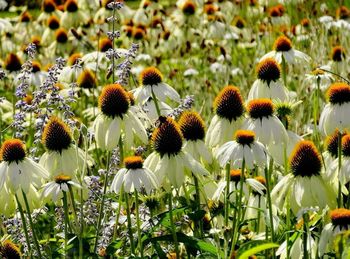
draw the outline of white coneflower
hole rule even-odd
[[[229,141],[236,130],[239,129],[242,123],[244,111],[245,111],[243,102],[242,97],[238,88],[234,86],[225,86],[220,92],[217,96],[214,102],[214,108],[216,113],[212,119],[208,128],[205,140],[206,144],[211,148],[215,147]]]
[[[40,187],[42,179],[48,178],[49,174],[42,166],[36,163],[31,159],[26,157],[26,150],[25,146],[21,140],[17,139],[10,139],[5,141],[2,145],[0,152],[0,157],[1,161],[0,166],[0,189],[3,188],[9,189],[11,192],[15,193],[19,190],[23,190],[26,194],[33,184],[36,188]]]
[[[198,161],[202,158],[205,162],[212,163],[212,154],[206,146],[204,141],[205,135],[205,125],[203,120],[198,113],[191,111],[186,111],[182,113],[180,118],[178,122],[179,126],[185,140],[185,143],[183,149],[190,154]]]
[[[76,171],[83,169],[85,163],[89,166],[93,165],[90,156],[87,156],[87,161],[84,160],[86,156],[84,151],[73,144],[72,134],[70,128],[60,119],[56,117],[51,117],[44,129],[42,137],[42,141],[47,151],[41,156],[39,163],[45,168],[49,171],[51,176],[56,176],[64,172],[69,176],[74,178]]]
[[[343,208],[338,208],[331,211],[330,214],[331,222],[324,226],[321,234],[318,246],[318,256],[323,257],[325,253],[333,251],[334,245],[334,241],[337,236],[338,235],[348,231],[350,228],[350,210]],[[345,258],[343,253],[339,258]],[[347,251],[345,248],[344,253]]]
[[[282,121],[285,126],[288,138],[286,145],[269,145],[268,150],[271,157],[273,157],[275,162],[280,165],[285,165],[289,157],[294,149],[295,145],[303,139],[303,138],[294,132],[290,130],[288,130],[290,122],[290,118],[293,112],[293,110],[300,102],[293,103],[279,102],[275,102],[276,114],[278,118]]]
[[[142,107],[141,107],[145,114],[149,119],[152,122],[159,118],[156,105],[152,97],[149,97],[142,105]],[[169,105],[164,102],[158,100],[158,104],[160,113],[160,115],[165,116],[169,115],[173,110]]]
[[[298,143],[293,152],[289,160],[292,173],[289,174],[283,177],[272,190],[271,195],[272,200],[279,209],[282,209],[287,200],[289,200],[291,210],[296,214],[302,208],[319,206],[320,210],[327,206],[333,209],[336,205],[336,196],[333,190],[327,182],[325,182],[320,173],[322,165],[320,156],[313,142],[303,140]]]
[[[72,50],[73,46],[69,41],[68,33],[66,29],[62,28],[60,28],[55,31],[55,41],[52,42],[47,49],[51,55],[55,56],[60,55],[65,55],[63,54],[68,52],[68,53]]]
[[[255,132],[248,130],[238,130],[235,134],[235,140],[227,142],[218,148],[215,155],[219,162],[222,167],[225,167],[226,163],[230,163],[231,168],[238,168],[242,166],[243,159],[245,162],[246,168],[253,169],[255,165],[262,166],[266,163],[267,157],[266,151],[264,146],[259,142],[255,140]]]
[[[258,181],[254,179],[250,178],[246,178],[246,174],[242,176],[242,172],[240,169],[234,170],[236,169],[232,169],[231,171],[230,169],[230,176],[229,193],[233,194],[231,195],[230,196],[230,201],[235,203],[236,199],[236,198],[239,194],[241,177],[243,177],[243,186],[242,184],[243,198],[248,201],[249,195],[249,188],[253,188],[251,189],[255,192],[257,192],[261,195],[263,195],[266,188]],[[222,179],[218,184],[217,188],[212,197],[213,202],[214,201],[218,201],[219,200],[224,201],[224,196],[226,185],[227,184],[225,179]]]
[[[284,58],[287,63],[294,64],[298,61],[310,62],[311,58],[306,54],[293,48],[290,39],[285,36],[280,36],[275,40],[274,45],[274,50],[264,55],[260,60],[261,61],[265,59],[266,58],[275,58],[278,63],[282,63],[282,57]]]
[[[321,91],[325,91],[329,86],[333,80],[332,74],[329,73],[323,70],[324,69],[330,72],[331,68],[327,66],[322,66],[318,68],[317,68],[310,73],[311,74],[306,74],[305,84],[306,82],[307,84],[306,86],[311,88],[312,90],[317,89],[319,88]]]
[[[327,91],[327,95],[329,102],[324,108],[320,116],[319,124],[319,128],[322,134],[329,135],[333,133],[336,128],[341,132],[347,129],[350,129],[350,118],[349,114],[350,106],[350,86],[345,83],[339,82],[331,85]]]
[[[342,46],[338,45],[332,48],[331,54],[331,58],[330,65],[332,68],[333,71],[334,69],[337,73],[342,74],[347,71],[347,67],[348,61],[345,50]]]
[[[32,86],[39,87],[46,78],[47,76],[47,72],[43,71],[42,70],[40,62],[34,61],[32,63],[32,69],[30,74],[25,76],[27,76],[28,83]],[[14,81],[15,83],[19,83],[20,81],[20,79],[23,75],[23,73],[19,73],[17,77],[16,77]]]
[[[95,133],[97,146],[103,150],[113,150],[118,144],[121,135],[124,134],[124,143],[127,148],[132,146],[134,143],[134,135],[144,143],[148,142],[147,133],[143,125],[136,115],[135,107],[130,107],[130,96],[120,84],[112,84],[106,86],[103,88],[99,98],[99,106],[101,113],[96,118],[93,124],[93,126]]]
[[[157,99],[161,101],[165,102],[167,98],[180,103],[180,97],[176,90],[167,84],[163,82],[163,77],[161,73],[157,68],[153,67],[148,67],[141,72],[140,77],[140,86],[132,91],[134,95],[137,102],[143,104],[149,97],[153,97],[152,95],[152,91]]]
[[[66,66],[63,68],[59,76],[59,82],[63,82],[70,83],[76,82],[80,75],[84,70],[84,68],[83,67],[79,65],[77,67],[76,62],[77,64],[78,60],[82,58],[82,55],[79,53],[73,53],[73,54],[69,56]]]
[[[170,184],[177,188],[181,186],[185,180],[185,174],[189,174],[192,173],[196,175],[207,175],[208,171],[189,154],[182,149],[183,141],[183,137],[178,125],[172,118],[160,117],[160,126],[154,130],[152,137],[152,144],[154,148],[154,152],[149,155],[145,161],[145,166],[154,171],[158,178],[160,183],[162,183],[166,177],[169,180]]]
[[[286,144],[288,140],[288,136],[285,128],[281,121],[274,115],[275,106],[270,99],[255,99],[248,102],[247,109],[249,116],[244,123],[243,128],[254,131],[256,135],[258,140],[265,145],[276,144]]]
[[[257,223],[255,224],[256,228],[256,232],[259,233],[259,230],[263,230],[266,225],[265,218],[267,215],[267,206],[265,194],[266,194],[266,180],[263,176],[258,176],[253,179],[249,179],[258,187],[252,188],[252,192],[250,194],[248,199],[247,208],[245,216],[245,220],[246,219],[250,220],[255,219]],[[278,224],[274,224],[274,226],[278,226]]]
[[[45,197],[51,196],[52,197],[52,201],[56,203],[57,199],[62,198],[62,192],[68,192],[69,190],[69,186],[80,188],[82,188],[81,185],[73,181],[71,177],[67,175],[61,174],[54,177],[54,181],[49,182],[45,184],[42,186],[43,190],[42,195]]]
[[[61,17],[61,25],[68,29],[73,28],[79,27],[78,26],[87,22],[89,18],[87,14],[78,7],[78,4],[76,0],[67,0],[65,3],[64,8],[64,12]]]
[[[254,81],[253,85],[249,92],[248,96],[248,100],[256,99],[261,98],[278,99],[281,101],[285,101],[288,97],[288,90],[284,87],[282,82],[280,78],[281,73],[281,69],[278,63],[272,58],[267,58],[260,61],[256,68],[257,74],[258,79]]]
[[[120,169],[116,174],[110,187],[115,193],[119,194],[121,188],[128,193],[132,193],[135,189],[140,193],[143,189],[148,194],[154,189],[158,188],[158,181],[155,174],[149,169],[143,165],[143,159],[139,156],[131,156],[124,159],[125,168]]]
[[[336,174],[339,181],[343,186],[349,182],[350,182],[350,134],[348,134],[344,135],[341,139],[341,144],[342,148],[341,152],[342,156],[341,160],[342,162],[338,172],[339,161],[338,152],[338,134],[335,137],[336,141],[333,142],[337,144],[336,148],[334,147],[337,154],[337,158],[333,160],[333,161],[328,169],[328,176],[330,176]]]

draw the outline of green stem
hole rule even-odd
[[[38,256],[40,258],[42,258],[41,252],[39,244],[34,226],[30,212],[30,209],[29,204],[25,193],[22,189],[22,194],[23,196],[26,209],[28,216],[29,223],[31,228],[34,242],[34,244],[37,250]]]
[[[113,237],[112,241],[115,241],[117,233],[117,228],[119,220],[121,209],[122,199],[123,193],[123,189],[122,187],[119,194],[118,205],[115,224],[114,229]]]
[[[271,238],[273,243],[275,240],[274,230],[273,219],[272,207],[271,194],[271,185],[270,187],[271,182],[271,178],[273,167],[273,160],[274,159],[270,158],[269,171],[265,166],[266,181],[267,197],[269,210],[269,214],[271,233]]]
[[[244,181],[245,165],[245,160],[243,157],[241,169],[240,184],[239,196],[238,200],[239,204],[237,203],[236,202],[236,206],[238,206],[237,219],[235,217],[234,222],[234,226],[235,224],[233,235],[233,239],[231,245],[231,251],[230,255],[234,252],[237,241],[238,243],[239,237],[239,225],[242,221],[241,222],[242,215],[241,215],[243,204],[242,205],[243,195],[243,185]]]
[[[75,202],[74,193],[71,185],[68,185],[70,198],[73,210],[76,227],[76,231],[74,231],[78,234],[79,227],[79,223],[78,219],[77,210]],[[81,238],[80,236],[79,238]]]
[[[129,236],[130,240],[131,252],[134,256],[135,254],[135,248],[134,243],[132,230],[132,226],[130,214],[131,213],[129,204],[128,193],[125,192],[125,200],[127,212],[128,231]]]
[[[30,241],[27,226],[27,224],[24,213],[23,208],[18,198],[17,194],[15,194],[15,196],[18,207],[22,221],[22,225],[25,236],[26,242],[28,247],[29,255],[30,253],[30,258],[32,257]]]
[[[68,234],[68,223],[69,219],[68,216],[69,214],[68,209],[68,205],[67,196],[66,192],[63,191],[63,199],[64,217],[64,245],[65,257],[68,258],[67,254],[67,250]]]
[[[138,241],[138,247],[140,254],[141,258],[143,258],[143,246],[142,241],[140,221],[139,210],[138,192],[139,191],[135,190],[135,201],[136,217],[137,223]]]
[[[342,145],[341,141],[342,137],[342,134],[339,130],[338,133],[338,177],[340,174],[342,163]],[[343,203],[342,200],[342,188],[341,183],[338,179],[338,208],[341,208]]]
[[[94,253],[96,253],[98,242],[99,236],[102,220],[104,213],[103,213],[105,198],[107,189],[109,172],[109,163],[110,153],[108,150],[107,155],[107,169],[104,181],[104,185],[103,189],[102,200],[100,206],[99,214],[96,231],[96,236],[94,248]]]
[[[193,174],[192,174],[194,178],[195,189],[196,195],[196,199],[195,197],[197,207],[197,211],[200,211],[201,207],[200,198],[200,193],[199,184],[197,176],[196,176]],[[203,231],[203,221],[201,220],[199,220],[199,237],[202,237]]]
[[[228,227],[229,213],[229,198],[230,192],[229,188],[230,184],[230,166],[229,162],[226,166],[226,177],[225,175],[226,183],[225,196],[224,201],[225,205],[224,218],[224,223],[226,228]]]
[[[171,228],[173,239],[175,247],[176,259],[180,259],[180,257],[178,243],[176,230],[174,222],[173,213],[172,195],[171,191],[168,196],[169,196],[169,213]]]
[[[283,75],[282,73],[283,78],[284,86],[287,87],[287,66],[286,61],[283,55],[282,56],[282,69]]]
[[[162,116],[161,115],[160,109],[159,107],[158,100],[154,93],[152,86],[151,88],[152,98],[154,102],[158,117]]]
[[[286,244],[287,242],[286,251],[286,258],[289,259],[290,257],[290,239],[289,241],[290,236],[290,232],[289,230],[291,229],[290,222],[290,210],[289,199],[290,198],[286,197],[287,200],[286,201],[287,214],[286,215],[286,224],[288,232],[287,230],[286,235]]]
[[[308,254],[307,245],[308,247],[307,241],[308,243],[308,214],[306,213],[304,214],[303,215],[304,223],[303,240],[303,257],[304,259],[308,259],[309,258]]]

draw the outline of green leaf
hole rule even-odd
[[[211,254],[216,255],[219,253],[222,258],[223,256],[222,252],[217,250],[217,248],[213,245],[202,240],[198,239],[194,237],[188,236],[182,233],[178,232],[177,235],[178,242],[184,243],[183,244],[187,247],[193,249],[195,249],[202,252],[206,252]],[[162,236],[156,237],[149,239],[145,241],[145,245],[149,242],[156,242],[160,241],[173,242],[173,238],[172,235],[164,235]]]
[[[260,240],[249,242],[243,245],[238,251],[237,257],[240,259],[248,259],[250,255],[251,256],[254,255],[260,252],[268,249],[275,248],[279,247],[279,245],[274,243],[266,243],[266,241],[264,241],[256,242]],[[255,246],[252,245],[256,244],[255,245]]]
[[[106,249],[107,256],[108,255],[113,255],[116,251],[122,247],[123,243],[123,241],[121,240],[116,240],[111,243],[110,243]]]

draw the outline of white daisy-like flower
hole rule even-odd
[[[245,166],[249,169],[253,169],[255,165],[261,166],[265,165],[267,158],[267,153],[265,148],[263,144],[255,140],[255,132],[248,130],[238,130],[235,134],[235,140],[227,142],[221,146],[216,150],[215,155],[221,167],[225,167],[226,163],[230,163],[231,168],[240,168],[245,160]]]
[[[159,118],[157,111],[155,103],[152,97],[149,97],[142,105],[142,110],[149,119],[150,121],[154,121]],[[169,105],[164,102],[160,101],[158,101],[159,111],[160,111],[160,115],[165,116],[169,115],[173,110]]]
[[[177,102],[180,102],[180,96],[177,91],[167,84],[163,82],[163,77],[161,73],[157,68],[153,67],[148,67],[141,72],[140,77],[140,86],[132,91],[133,95],[135,96],[136,102],[143,104],[150,97],[152,97],[152,91],[157,99],[164,102],[169,98],[170,99]]]
[[[217,96],[214,102],[214,108],[216,113],[211,121],[205,138],[205,142],[208,147],[213,148],[223,144],[231,139],[235,131],[241,127],[243,118],[244,110],[244,106],[243,102],[242,97],[238,88],[233,86],[225,86],[220,92]]]
[[[42,185],[42,180],[48,178],[49,174],[43,167],[32,160],[26,157],[26,150],[25,146],[21,140],[17,139],[10,139],[5,141],[2,145],[0,152],[0,157],[1,161],[0,166],[0,189],[5,188],[11,193],[15,193],[19,190],[23,190],[26,194],[33,185],[37,189]]]
[[[182,113],[180,118],[178,122],[179,126],[185,140],[185,143],[183,149],[188,153],[192,155],[194,159],[198,161],[202,160],[208,163],[212,163],[212,155],[210,150],[206,146],[204,141],[205,135],[205,125],[203,120],[198,113],[191,111],[186,111]]]
[[[118,194],[122,187],[125,192],[130,193],[134,192],[136,190],[140,193],[143,189],[148,194],[154,189],[158,188],[159,183],[157,178],[155,174],[149,169],[143,165],[143,159],[139,156],[131,156],[124,159],[125,168],[120,169],[115,176],[111,185],[111,190]]]
[[[284,87],[282,82],[280,78],[281,73],[281,69],[278,63],[272,58],[267,58],[260,61],[257,67],[257,73],[258,79],[254,81],[253,85],[249,92],[248,96],[248,100],[262,98],[277,99],[281,101],[284,101],[288,99],[288,90]]]
[[[89,20],[89,18],[88,14],[84,11],[78,8],[78,5],[76,0],[67,0],[65,3],[64,8],[64,12],[61,16],[60,22],[63,27],[68,29],[72,28],[76,28],[85,23]]]
[[[284,58],[287,63],[294,64],[300,61],[309,62],[311,61],[311,58],[306,54],[293,48],[290,39],[289,39],[285,36],[281,36],[275,40],[274,46],[274,50],[264,55],[260,60],[261,61],[265,59],[266,58],[275,58],[278,63],[282,63],[282,57]]]
[[[189,77],[198,75],[199,74],[198,70],[197,70],[193,68],[188,68],[190,69],[185,70],[183,74],[185,77]]]
[[[325,70],[330,71],[331,69],[331,67],[327,66],[320,66],[320,67],[312,71],[311,73],[307,74],[306,75],[305,83],[307,83],[307,86],[311,88],[312,89],[317,89],[319,86],[319,88],[321,91],[325,91],[329,86],[333,80],[333,78],[331,74],[326,72]]]
[[[286,157],[287,159],[291,154],[296,144],[302,140],[303,140],[303,138],[297,134],[289,130],[287,130],[288,139],[286,145],[269,145],[268,149],[269,153],[274,159],[275,162],[280,165],[284,165],[285,163],[285,155]],[[286,150],[283,149],[286,148]]]
[[[42,140],[44,145],[47,150],[41,157],[39,162],[44,168],[48,170],[51,176],[55,176],[59,175],[63,172],[69,176],[74,178],[75,176],[76,170],[82,170],[86,162],[87,166],[92,166],[92,160],[90,156],[86,156],[85,152],[81,149],[75,146],[72,142],[73,142],[71,130],[69,128],[63,121],[56,117],[51,117],[44,129],[43,134]]]
[[[318,245],[318,256],[322,258],[326,252],[332,252],[334,248],[333,244],[335,239],[338,235],[348,231],[350,228],[350,210],[343,208],[337,208],[330,212],[331,223],[326,224],[323,228]],[[345,258],[343,253],[340,258]],[[344,252],[345,254],[347,250],[345,248]]]
[[[120,84],[112,84],[106,86],[103,88],[99,98],[99,105],[101,112],[96,118],[93,124],[93,126],[96,138],[97,147],[103,150],[113,150],[118,144],[121,135],[124,135],[124,143],[127,149],[134,144],[134,135],[143,143],[148,143],[148,138],[147,133],[143,125],[136,115],[137,113],[137,108],[131,105],[130,100],[131,102],[130,96]]]
[[[185,173],[191,176],[191,172],[195,175],[205,175],[209,174],[207,170],[188,153],[184,151],[182,147],[183,143],[183,136],[176,122],[170,118],[160,117],[160,126],[154,130],[152,137],[152,143],[155,151],[148,156],[144,164],[155,173],[160,183],[164,183],[165,178],[173,186],[176,188],[181,187],[185,180]]]
[[[49,182],[43,185],[42,188],[43,189],[42,194],[45,198],[51,196],[53,202],[55,202],[64,195],[62,192],[68,192],[70,187],[70,186],[75,187],[81,189],[81,185],[73,181],[71,177],[70,176],[61,174],[54,177],[54,181]]]
[[[286,144],[288,140],[288,135],[286,130],[284,126],[280,120],[273,114],[275,109],[274,105],[270,99],[255,99],[248,102],[247,108],[249,116],[246,120],[243,126],[244,130],[245,129],[254,131],[256,135],[258,140],[265,145],[278,144]]]
[[[345,134],[347,135],[342,136],[341,141],[342,148],[341,153],[342,155],[341,166],[338,172],[339,161],[339,157],[333,160],[328,169],[327,168],[328,174],[329,176],[336,175],[336,179],[338,179],[341,184],[344,185],[350,182],[350,134]],[[336,144],[338,144],[338,136],[334,136],[337,138]],[[338,147],[335,147],[337,152]]]
[[[41,70],[41,66],[39,62],[33,61],[32,64],[32,70],[30,74],[28,75],[27,76],[27,81],[31,86],[40,87],[41,84],[43,83],[47,76],[47,72]],[[20,81],[20,79],[23,75],[23,73],[19,73],[16,78],[15,77],[14,83],[18,84]]]
[[[290,249],[289,254],[289,258],[293,259],[297,259],[305,257],[304,256],[304,242],[302,234],[298,233],[295,233],[295,239],[293,243],[289,249]],[[316,258],[317,250],[317,245],[318,243],[316,241],[312,236],[310,231],[307,235],[307,252],[309,257],[310,255],[310,258]],[[282,259],[286,259],[287,257],[287,241],[284,241],[280,246],[276,252],[277,257],[278,256]]]
[[[265,227],[267,222],[265,222],[265,217],[268,216],[267,213],[267,207],[265,193],[266,195],[266,180],[263,176],[258,176],[253,179],[247,179],[247,181],[250,180],[250,186],[253,186],[252,191],[249,196],[247,204],[247,208],[245,216],[245,219],[251,220],[254,219],[256,220],[255,227],[257,233],[259,233],[259,230],[263,230]],[[278,227],[278,223],[274,224],[275,228]],[[260,222],[258,226],[257,224],[258,220]],[[255,224],[251,224],[253,228],[253,226]]]
[[[347,83],[338,82],[340,83],[335,83],[330,86],[327,92],[327,96],[329,101],[326,105],[321,113],[319,123],[319,128],[321,133],[326,136],[331,134],[337,129],[341,131],[341,132],[345,130],[350,129],[350,118],[349,114],[350,106],[350,87]]]
[[[281,179],[273,189],[271,193],[271,198],[275,205],[281,210],[288,199],[289,201],[291,210],[296,214],[302,208],[319,206],[321,210],[326,207],[334,208],[336,205],[336,196],[334,191],[327,181],[325,181],[320,174],[322,166],[321,158],[314,144],[310,141],[305,141],[303,140],[298,143],[293,152],[290,158],[290,166],[292,173],[288,174]]]

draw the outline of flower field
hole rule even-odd
[[[0,258],[288,258],[350,258],[350,1],[284,0],[149,0],[136,1],[108,0],[64,0],[10,1],[0,0],[0,177]]]

